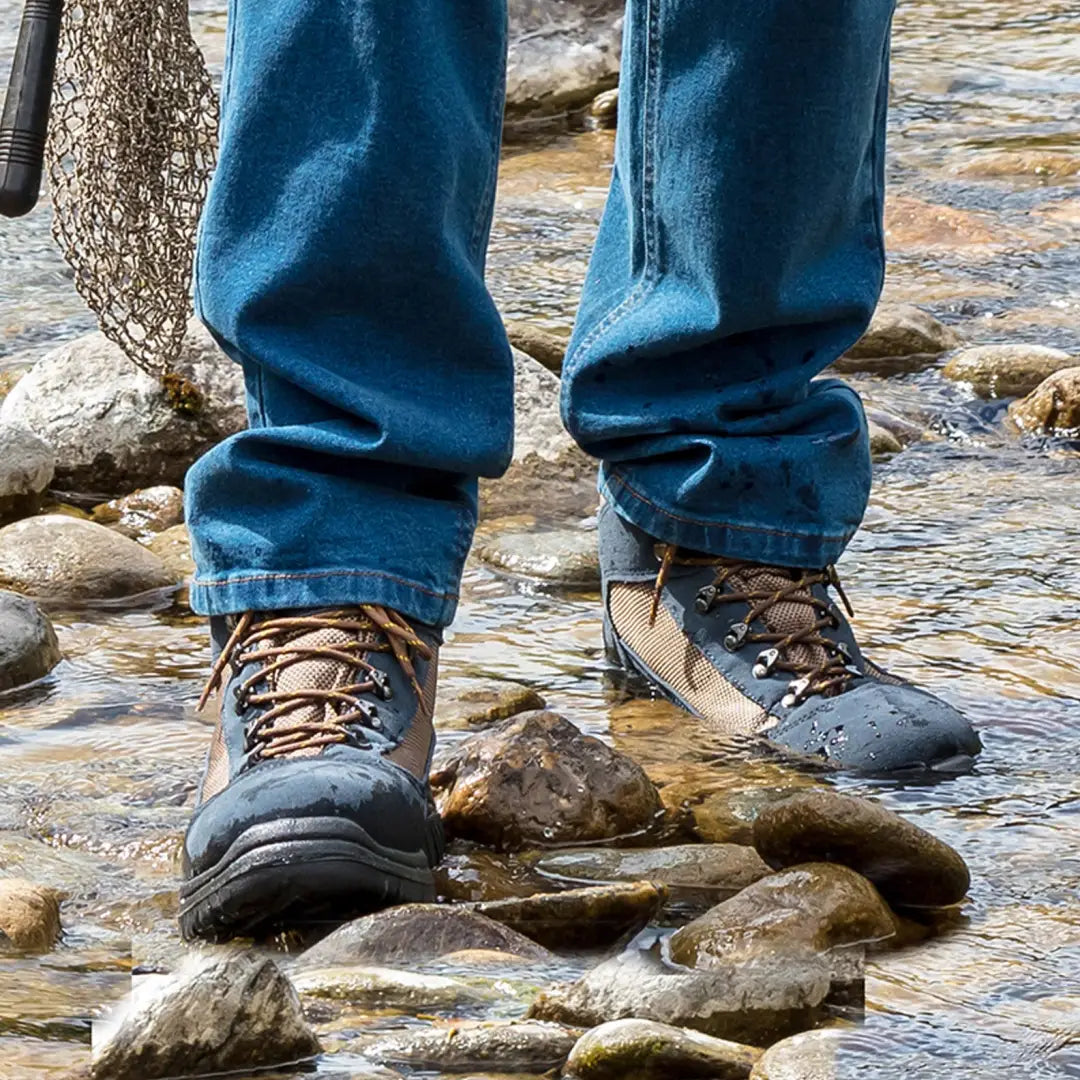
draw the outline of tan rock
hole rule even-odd
[[[133,539],[144,540],[181,524],[184,519],[184,494],[179,488],[163,485],[138,490],[132,494],[99,505],[93,509],[93,519],[100,524],[106,525]]]
[[[536,361],[557,376],[561,371],[567,343],[565,339],[532,323],[509,320],[504,324],[511,345]]]
[[[1076,365],[1078,360],[1065,351],[1042,346],[1019,343],[978,346],[961,350],[951,357],[943,369],[943,374],[952,380],[970,384],[975,393],[984,398],[1002,398],[1023,396],[1032,392],[1046,379],[1057,371]]]
[[[884,303],[879,305],[864,336],[832,366],[840,372],[866,371],[881,374],[889,374],[920,370],[929,366],[940,356],[961,344],[957,333],[920,308],[907,304]]]
[[[487,526],[478,537],[474,550],[476,557],[490,566],[515,576],[537,579],[549,584],[573,588],[599,588],[601,576],[596,532],[575,528],[528,530],[500,530],[496,521]]]
[[[868,422],[871,456],[876,461],[891,456],[902,451],[903,447],[895,435],[872,421]]]
[[[186,525],[179,524],[155,535],[146,542],[145,547],[159,558],[173,577],[177,580],[188,582],[195,575],[196,567],[192,554],[190,537]]]
[[[438,730],[462,730],[494,723],[526,712],[544,709],[546,701],[535,689],[510,681],[471,680],[463,686],[448,687],[440,685],[435,711],[435,723]]]
[[[1080,430],[1080,367],[1071,367],[1059,371],[1049,377],[1025,398],[1010,405],[1008,412],[1009,419],[1021,432],[1075,436]]]
[[[53,889],[37,885],[23,878],[0,878],[0,951],[9,950],[40,953],[49,951],[60,936],[59,894]]]

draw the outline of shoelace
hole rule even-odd
[[[362,605],[352,610],[335,610],[302,615],[273,617],[257,621],[253,612],[242,615],[212,670],[197,708],[203,709],[213,693],[223,685],[225,670],[234,664],[237,670],[255,661],[263,666],[235,689],[240,705],[267,709],[244,729],[249,751],[262,758],[277,757],[332,744],[358,741],[349,726],[359,725],[377,730],[381,726],[376,707],[359,696],[371,693],[386,701],[392,696],[387,674],[364,660],[363,653],[392,653],[420,699],[423,695],[413,662],[414,656],[430,661],[435,654],[400,614],[380,606]],[[329,689],[312,688],[256,692],[256,688],[287,668],[314,659],[333,659],[359,671],[363,676],[350,685]],[[284,728],[275,723],[305,707],[331,704],[337,714],[331,719],[296,722]],[[294,644],[297,638],[321,630],[337,630],[355,634],[355,639],[338,644],[314,646]]]
[[[759,654],[753,669],[755,678],[766,678],[779,670],[795,675],[782,702],[785,708],[794,707],[813,695],[834,696],[844,692],[852,680],[861,676],[846,647],[823,636],[821,630],[838,628],[838,621],[829,604],[810,593],[814,586],[823,585],[835,588],[850,618],[855,614],[833,565],[821,571],[796,571],[681,552],[676,545],[659,544],[657,552],[660,558],[660,567],[654,589],[650,623],[654,623],[658,613],[663,589],[674,565],[715,566],[717,571],[712,583],[699,591],[694,605],[698,611],[706,615],[721,597],[724,603],[745,602],[750,607],[743,620],[732,624],[724,638],[724,647],[733,653],[750,642],[773,646]],[[753,632],[752,623],[762,619],[776,604],[797,603],[810,607],[816,616],[813,622],[790,632]],[[789,583],[780,588],[749,588],[725,590],[726,583],[735,576],[751,580],[763,573],[787,578]],[[791,658],[792,650],[799,646],[822,649],[825,659],[817,664],[797,661]]]

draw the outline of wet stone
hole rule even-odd
[[[491,567],[516,576],[532,578],[551,585],[578,588],[600,588],[600,569],[596,532],[572,528],[499,532],[497,520],[480,536],[474,550],[477,557]]]
[[[94,1080],[151,1080],[155,1078],[193,1076],[295,1062],[320,1053],[319,1041],[305,1021],[294,988],[271,960],[248,954],[234,954],[193,964],[143,995],[139,995],[108,1038],[96,1044],[92,1072]]]
[[[0,591],[0,693],[35,681],[48,675],[62,658],[57,637],[50,621],[30,599],[11,592]]]
[[[645,881],[635,883],[603,885],[559,892],[543,893],[524,898],[514,898],[478,904],[475,910],[552,949],[593,948],[607,945],[641,929],[659,912],[667,897],[666,887]]]
[[[722,968],[756,963],[766,957],[804,957],[807,953],[820,954],[841,946],[876,943],[895,937],[895,918],[871,883],[848,867],[823,863],[805,863],[762,879],[677,931],[669,941],[669,954],[674,963],[697,968]]]
[[[567,343],[565,339],[531,323],[519,321],[506,321],[505,326],[511,345],[534,360],[556,376],[561,372]]]
[[[510,681],[476,680],[450,690],[440,688],[435,711],[435,725],[440,730],[464,730],[501,721],[528,711],[542,710],[547,703],[535,689]]]
[[[53,889],[41,886],[22,878],[0,878],[0,954],[8,951],[42,953],[49,951],[60,937],[59,894]]]
[[[832,366],[841,373],[862,371],[883,374],[892,374],[905,371],[917,371],[929,366],[942,354],[958,346],[961,341],[957,333],[923,310],[912,305],[883,303],[879,306],[865,335],[841,358]]]
[[[881,895],[892,904],[908,907],[936,907],[959,903],[966,895],[970,882],[969,870],[960,855],[941,840],[876,803],[826,791],[801,793],[762,809],[754,828],[754,844],[766,862],[778,869],[802,863],[828,861],[849,867],[874,883]]]
[[[892,436],[901,447],[905,447],[921,440],[927,435],[922,426],[906,418],[883,409],[867,407],[866,412],[869,423]]]
[[[1076,436],[1080,431],[1080,367],[1071,367],[1057,372],[1048,378],[1026,397],[1009,405],[1008,418],[1021,432],[1030,433]]]
[[[772,872],[753,848],[735,844],[687,844],[661,848],[632,849],[590,848],[553,852],[544,856],[536,863],[536,871],[565,882],[604,881],[648,881],[665,885],[674,890],[699,890],[732,895]]]
[[[765,1051],[750,1074],[750,1080],[837,1080],[837,1055],[842,1045],[851,1035],[842,1028],[826,1028],[794,1035],[777,1043]]]
[[[598,95],[593,101],[588,111],[588,126],[601,129],[614,129],[617,125],[619,97],[618,87]]]
[[[40,503],[42,495],[53,479],[55,468],[55,455],[51,446],[26,428],[0,422],[0,521],[9,520],[35,512]]]
[[[101,525],[62,515],[44,515],[19,521],[0,530],[0,586],[53,603],[122,599],[174,586],[177,580],[156,556],[137,543]]]
[[[548,881],[534,872],[527,855],[520,859],[516,855],[492,852],[468,845],[468,850],[451,850],[435,870],[436,882],[440,897],[453,901],[475,902],[530,896],[545,890]]]
[[[454,1073],[488,1070],[509,1073],[537,1074],[560,1068],[581,1034],[580,1030],[554,1023],[538,1021],[511,1021],[456,1024],[451,1028],[437,1027],[384,1038],[357,1048],[364,1056],[376,1061],[418,1069]]]
[[[93,511],[93,521],[108,526],[130,538],[145,541],[156,535],[181,524],[184,519],[184,494],[179,488],[163,485],[142,489],[127,496],[98,505]]]
[[[464,1007],[486,1006],[503,999],[506,993],[488,985],[473,985],[461,979],[430,973],[419,973],[388,968],[356,966],[351,964],[302,969],[293,974],[295,987],[302,997],[344,1002],[363,1009],[384,1009],[414,1012],[429,1010],[454,1010]]]
[[[509,851],[540,845],[605,840],[646,832],[663,813],[657,789],[635,762],[582,732],[564,718],[551,712],[535,712],[507,720],[459,745],[432,774],[432,783],[448,834]]]
[[[193,576],[196,568],[191,549],[191,542],[186,525],[178,524],[150,538],[145,545],[147,549],[157,556],[176,580],[188,582]]]
[[[531,1017],[591,1028],[618,1019],[642,1019],[697,1030],[720,1038],[751,1045],[764,1045],[812,1026],[821,1017],[832,986],[834,969],[826,958],[809,953],[793,964],[791,956],[776,956],[766,951],[753,963],[745,963],[712,970],[690,970],[668,966],[652,953],[630,951],[598,965],[575,983],[555,987],[538,996],[529,1012]]]
[[[968,383],[977,395],[984,398],[1001,398],[1020,397],[1030,393],[1057,371],[1076,366],[1078,360],[1063,350],[1037,345],[1019,343],[978,346],[961,350],[951,357],[943,369],[943,374],[954,381]]]
[[[645,1020],[627,1019],[606,1023],[586,1033],[573,1048],[564,1072],[578,1080],[662,1080],[700,1078],[711,1080],[746,1080],[762,1052],[757,1048],[716,1038],[694,1031]]]
[[[891,456],[902,451],[903,446],[894,434],[870,420],[868,424],[871,455],[873,460],[877,461]]]
[[[554,961],[551,954],[523,935],[477,912],[458,906],[409,904],[362,917],[344,925],[301,955],[296,964],[298,970],[349,965],[414,966],[445,955],[471,949],[485,949],[511,953],[540,962]]]

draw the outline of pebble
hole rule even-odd
[[[52,625],[47,617],[30,599],[14,593],[0,590],[0,693],[39,680],[49,674],[62,658],[58,641]]]
[[[827,791],[804,792],[763,808],[754,825],[754,844],[764,860],[776,869],[809,862],[830,862],[846,865],[871,881],[888,902],[905,907],[937,907],[959,903],[966,896],[971,878],[964,860],[954,849],[913,823],[872,802]]]
[[[656,788],[636,763],[594,738],[583,734],[566,719],[552,712],[532,712],[506,721],[459,744],[431,775],[432,785],[448,834],[503,850],[520,850],[528,847],[603,840],[643,833],[659,820],[663,812]]]
[[[435,725],[440,730],[464,730],[497,722],[526,712],[545,709],[545,699],[535,689],[511,681],[470,680],[464,686],[456,684],[452,689],[445,685],[440,686],[435,711]]]
[[[1009,420],[1020,432],[1076,437],[1080,432],[1080,366],[1063,369],[1050,376],[1025,398],[1011,404],[1008,411]]]
[[[746,1080],[763,1052],[757,1048],[712,1037],[695,1031],[645,1020],[627,1019],[606,1023],[586,1033],[573,1047],[564,1073],[579,1080],[658,1080],[699,1077],[715,1080]]]
[[[912,305],[884,303],[877,308],[866,334],[834,365],[835,370],[846,373],[862,371],[886,375],[919,370],[932,365],[938,357],[960,345],[961,339],[956,332],[923,310]]]
[[[557,892],[540,893],[526,898],[511,898],[477,904],[474,910],[552,949],[594,948],[608,945],[643,928],[662,909],[668,893],[664,886],[645,881],[633,883],[616,883]]]
[[[291,1063],[316,1056],[322,1048],[304,1018],[296,991],[271,959],[244,953],[213,957],[194,963],[163,981],[148,995],[139,995],[106,1038],[94,1043],[93,1080],[153,1080],[157,1078],[193,1076]]]
[[[175,370],[197,390],[194,407],[175,408],[161,382],[132,365],[121,349],[98,332],[65,343],[42,358],[0,404],[0,420],[29,428],[52,446],[56,454],[55,485],[63,490],[120,495],[158,484],[180,485],[189,466],[207,449],[247,425],[242,370],[222,352],[206,330],[193,319]]]
[[[536,579],[547,584],[573,588],[594,589],[600,587],[600,566],[596,532],[569,527],[528,531],[498,531],[498,523],[494,522],[479,535],[474,554],[483,562],[494,568],[516,576]]]
[[[589,127],[601,129],[613,129],[617,128],[619,96],[619,88],[614,88],[598,95],[593,101],[588,111]]]
[[[103,526],[64,515],[43,515],[18,521],[0,530],[0,586],[53,603],[124,599],[175,586],[176,578],[155,555],[137,543]]]
[[[1046,379],[1058,371],[1077,365],[1078,360],[1069,353],[1059,349],[1022,343],[978,346],[964,349],[951,356],[942,371],[945,376],[955,381],[969,384],[979,397],[993,399],[1020,397],[1031,393]]]
[[[503,1022],[460,1023],[450,1027],[438,1027],[413,1031],[361,1045],[358,1049],[364,1056],[384,1063],[405,1065],[413,1069],[455,1073],[495,1070],[506,1073],[544,1073],[561,1068],[581,1034],[580,1030],[554,1023],[538,1021],[511,1021]]]
[[[47,953],[59,938],[61,930],[59,904],[59,894],[53,889],[41,886],[22,878],[0,878],[0,952],[13,951],[31,953]]]
[[[94,521],[110,527],[132,539],[146,541],[157,535],[181,524],[184,519],[184,493],[178,488],[160,484],[94,507],[92,516]]]
[[[42,495],[53,480],[56,462],[55,453],[49,444],[28,429],[0,421],[0,521],[12,519],[34,513],[40,505]]]
[[[889,457],[902,451],[903,446],[894,434],[870,420],[868,424],[870,448],[872,459],[876,461]]]

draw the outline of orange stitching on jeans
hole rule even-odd
[[[374,577],[381,578],[440,599],[459,600],[459,593],[439,592],[422,586],[417,583],[389,574],[373,571],[338,570],[303,573],[276,573],[235,577],[220,581],[212,581],[196,578],[193,582],[193,587],[211,588],[265,581],[292,580],[307,580],[338,577]]]

